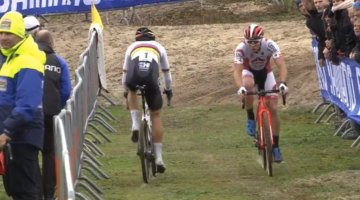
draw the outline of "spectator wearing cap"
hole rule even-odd
[[[25,30],[27,34],[31,34],[35,39],[36,34],[41,28],[40,22],[38,20],[35,16],[30,15],[25,17],[24,18],[25,26]]]
[[[53,200],[54,198],[56,182],[55,165],[55,158],[54,131],[53,116],[57,115],[65,105],[70,95],[71,89],[71,81],[68,66],[65,60],[59,55],[54,52],[54,41],[52,36],[48,30],[39,30],[36,35],[35,40],[38,44],[40,49],[46,53],[45,73],[44,84],[43,108],[44,112],[44,126],[45,130],[44,141],[44,145],[42,153],[42,179],[44,200]]]
[[[43,79],[45,58],[45,53],[38,49],[38,45],[34,42],[33,38],[26,35],[24,21],[22,16],[19,12],[11,11],[4,14],[0,20],[0,36],[1,56],[2,60],[0,72],[0,150],[3,149],[6,143],[11,144],[11,155],[8,147],[5,152],[5,173],[3,177],[3,182],[6,193],[14,199],[19,200],[27,199],[35,200],[39,199],[40,177],[40,170],[38,156],[39,151],[43,146],[43,137],[44,135],[42,101],[43,95]]]

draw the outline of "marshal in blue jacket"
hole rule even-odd
[[[28,36],[9,51],[10,50],[1,50],[2,56],[2,63],[0,71],[0,131],[1,133],[5,132],[11,139],[10,143],[23,143],[30,144],[42,149],[44,132],[43,121],[43,113],[42,106],[43,92],[44,64],[46,60],[45,53],[39,50],[37,45],[31,36]]]

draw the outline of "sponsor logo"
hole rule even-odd
[[[0,27],[2,30],[10,30],[11,26],[11,21],[12,20],[6,19],[1,22]]]
[[[61,73],[61,67],[59,67],[52,65],[45,65],[45,70],[49,71],[58,72],[56,73]]]
[[[150,67],[150,63],[148,62],[139,62],[138,65],[139,71],[149,71]]]
[[[278,51],[276,47],[275,48],[274,44],[270,43],[268,43],[268,50],[272,52],[274,52]]]

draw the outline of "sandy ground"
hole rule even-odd
[[[196,25],[165,25],[157,26],[153,25],[149,26],[157,36],[157,40],[165,46],[168,53],[173,79],[174,105],[214,103],[239,103],[238,98],[235,94],[237,90],[233,81],[233,52],[238,43],[243,39],[243,29],[253,20],[246,23],[208,24]],[[285,57],[289,73],[288,85],[290,90],[288,98],[288,106],[302,106],[314,105],[320,101],[318,86],[311,47],[311,38],[303,20],[294,20],[278,22],[265,22],[261,23],[265,30],[265,37],[276,41],[280,47]],[[105,27],[104,31],[106,59],[106,69],[108,80],[109,97],[118,103],[122,102],[122,95],[121,79],[123,58],[127,46],[134,41],[134,34],[139,25],[127,26],[120,22],[122,11],[112,11],[101,14]],[[79,55],[86,49],[89,22],[84,22],[85,17],[82,15],[58,16],[49,17],[49,21],[44,27],[53,32],[56,43],[56,51],[69,62],[72,71],[79,66]],[[152,24],[155,18],[143,13],[156,10],[155,16],[168,17],[160,14],[162,10],[172,11],[179,7],[189,9],[201,5],[192,3],[182,3],[156,7],[145,7],[138,11],[145,24]],[[229,4],[222,9],[236,13],[249,11],[254,12],[263,10],[262,7],[249,2],[240,4]],[[203,9],[207,7],[211,9],[212,5],[203,5]],[[272,65],[276,74],[276,66]]]

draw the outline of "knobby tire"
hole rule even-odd
[[[150,176],[150,162],[149,162],[147,154],[148,148],[147,136],[148,132],[148,127],[147,123],[143,120],[142,119],[140,132],[139,134],[140,156],[142,172],[143,181],[148,184]]]
[[[272,170],[272,147],[270,130],[270,126],[268,118],[268,117],[265,112],[263,115],[263,127],[265,142],[265,146],[264,150],[266,155],[266,169],[269,176],[271,176],[273,175]]]
[[[261,131],[260,120],[256,120],[257,122],[256,137],[256,141],[259,154],[261,157],[261,163],[264,170],[266,170],[266,154],[263,148],[262,149],[261,136]]]

